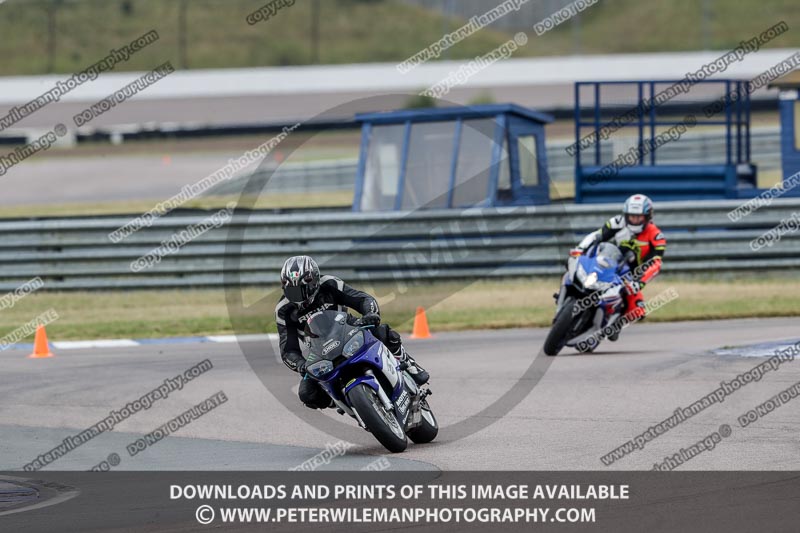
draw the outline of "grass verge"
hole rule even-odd
[[[46,327],[51,340],[78,340],[104,338],[146,338],[234,333],[223,290],[198,290],[164,291],[133,291],[37,293],[20,300],[14,307],[0,311],[0,334],[5,335],[50,308],[55,309],[60,318]],[[385,320],[402,332],[410,331],[416,305],[425,306],[432,332],[469,329],[549,326],[554,308],[552,294],[558,286],[558,279],[549,280],[481,281],[467,285],[456,282],[410,286],[401,294],[397,287],[386,285],[363,287],[379,297]],[[767,278],[751,275],[734,278],[717,277],[713,279],[671,277],[666,275],[645,290],[646,299],[673,287],[681,297],[651,314],[649,322],[754,317],[800,316],[800,287],[796,276]],[[237,316],[238,333],[259,333],[276,331],[272,313],[277,296],[276,287],[245,289],[242,299],[251,306]]]
[[[440,12],[425,9],[396,0],[299,2],[279,10],[268,20],[251,26],[245,21],[248,14],[268,3],[263,0],[193,0],[189,2],[167,2],[160,0],[121,0],[45,1],[9,0],[2,5],[0,52],[4,60],[0,65],[0,75],[22,75],[48,72],[75,73],[152,28],[162,37],[114,70],[147,70],[169,58],[177,68],[223,68],[402,61],[465,23],[463,19],[443,17]],[[536,37],[532,25],[511,32],[487,27],[446,50],[441,59],[475,59],[504,43],[518,30],[528,31],[530,43],[515,52],[515,57],[533,56],[707,50],[727,51],[783,19],[791,29],[798,26],[800,15],[794,0],[703,2],[692,0],[676,0],[669,2],[642,2],[638,0],[605,0],[590,7],[580,17]],[[767,47],[794,48],[800,43],[800,33],[790,30]],[[315,24],[313,5],[319,6],[317,32],[311,31]],[[185,6],[185,24],[181,24],[181,6]]]
[[[112,215],[138,215],[154,208],[165,199],[143,199],[99,202],[83,202],[69,203],[3,206],[0,218],[31,218]],[[307,193],[291,192],[264,194],[255,199],[245,198],[240,204],[256,209],[287,209],[306,208],[351,207],[354,193],[350,190],[338,191]],[[210,211],[224,207],[230,202],[239,203],[240,195],[220,195],[218,196],[204,196],[187,201],[182,207],[186,209],[204,209]],[[175,210],[176,215],[181,211]]]

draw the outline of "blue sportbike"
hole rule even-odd
[[[407,446],[407,438],[416,443],[432,442],[438,434],[438,424],[426,398],[431,393],[428,387],[418,387],[402,362],[398,362],[386,346],[371,333],[369,327],[362,327],[358,320],[344,312],[328,310],[317,313],[308,318],[306,332],[309,343],[309,354],[306,360],[307,379],[315,379],[333,400],[341,413],[352,416],[361,427],[372,433],[379,442],[391,452],[403,452]]]
[[[624,322],[620,320],[624,306],[622,290],[626,279],[630,278],[630,269],[627,261],[618,247],[612,243],[604,242],[590,248],[583,255],[569,258],[568,271],[564,274],[560,291],[557,295],[557,310],[551,329],[544,343],[544,353],[551,356],[557,355],[564,347],[572,347],[581,352],[587,353],[595,350],[603,338],[610,337],[614,340]]]

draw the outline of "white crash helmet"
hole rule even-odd
[[[636,194],[629,197],[625,202],[623,208],[623,215],[625,218],[625,224],[628,229],[635,234],[642,232],[652,219],[653,213],[653,203],[648,196],[640,194]],[[643,222],[638,224],[632,224],[629,219],[629,215],[644,215],[645,218]]]

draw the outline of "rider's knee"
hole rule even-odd
[[[646,315],[646,309],[645,304],[643,299],[639,299],[631,308],[626,314],[629,320],[636,321],[644,319]]]
[[[381,324],[374,328],[373,333],[374,336],[383,342],[383,341],[387,340],[388,336],[389,328],[387,324]]]
[[[373,331],[374,336],[386,345],[392,353],[397,353],[402,345],[402,340],[399,334],[386,324],[382,324]]]
[[[392,352],[396,352],[400,348],[402,344],[402,340],[399,334],[395,331],[387,327],[387,331],[386,342],[387,346]]]
[[[330,405],[330,399],[323,389],[313,381],[305,379],[300,382],[298,393],[299,398],[304,405],[310,408],[317,409],[324,409]]]

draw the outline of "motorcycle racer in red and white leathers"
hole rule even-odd
[[[667,241],[663,234],[653,221],[653,202],[646,195],[636,194],[631,196],[625,201],[622,214],[609,219],[603,227],[587,235],[569,254],[573,257],[580,256],[591,247],[601,242],[611,242],[619,247],[628,259],[633,276],[625,282],[624,291],[626,295],[625,317],[631,322],[645,318],[645,305],[641,290],[660,272]],[[619,330],[608,339],[616,342]]]

